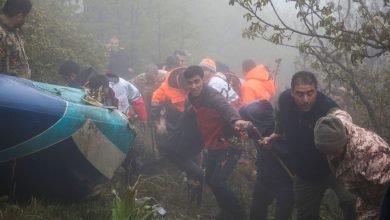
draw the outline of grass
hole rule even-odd
[[[44,219],[59,220],[98,219],[110,219],[111,215],[110,216],[112,199],[108,197],[102,197],[96,200],[90,200],[80,201],[76,203],[62,203],[55,201],[49,201],[42,199],[33,198],[29,201],[22,203],[7,202],[3,201],[0,205],[0,219],[9,220],[33,220]]]
[[[150,138],[148,131],[144,132],[138,132],[137,140],[135,145],[139,155],[140,164],[146,164],[154,161],[154,165],[142,175],[139,178],[134,187],[129,187],[129,181],[124,173],[117,174],[113,181],[106,185],[102,194],[98,197],[67,203],[39,198],[32,198],[28,201],[19,202],[11,201],[6,197],[0,197],[0,220],[75,220],[119,220],[126,219],[127,214],[136,212],[145,219],[157,219],[161,218],[159,215],[151,214],[151,206],[157,202],[167,211],[165,219],[174,220],[203,220],[212,219],[218,211],[217,205],[209,187],[205,186],[203,190],[203,201],[200,207],[190,201],[187,189],[187,184],[184,180],[182,173],[168,162],[164,161],[155,162],[155,153],[152,149]],[[252,147],[242,155],[249,163],[244,162],[238,164],[229,181],[230,186],[239,198],[245,208],[249,211],[253,187],[255,179],[253,172],[255,168]],[[324,199],[327,205],[321,208],[321,217],[325,220],[335,220],[340,219],[340,213],[335,204],[336,204],[334,196],[330,195]],[[144,197],[150,198],[147,202],[139,201],[136,204],[135,200]],[[129,219],[142,219],[137,217]],[[333,214],[328,214],[330,209]],[[116,194],[112,193],[115,189]],[[272,214],[272,206],[270,209]]]
[[[114,191],[115,198],[112,210],[112,220],[149,220],[158,218],[159,214],[158,209],[161,208],[158,203],[154,204],[154,199],[150,197],[146,197],[139,199],[137,197],[137,191],[136,187],[138,183],[138,180],[133,186],[129,186],[125,192],[120,195]]]

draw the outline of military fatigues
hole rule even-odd
[[[152,96],[154,91],[157,90],[162,83],[165,79],[167,72],[159,70],[158,74],[155,80],[151,82],[147,80],[146,75],[145,73],[140,74],[132,79],[131,82],[136,85],[136,86],[141,92],[141,93],[145,100],[148,106],[150,105]]]
[[[4,25],[0,22],[0,72],[6,74],[20,77],[29,79],[31,76],[31,71],[29,67],[28,60],[24,47],[24,43],[19,32],[19,29],[11,30]]]
[[[383,139],[373,132],[372,132],[353,124],[350,116],[347,112],[340,110],[336,110],[332,114],[339,118],[347,129],[349,138],[349,142],[343,155],[338,159],[329,162],[334,170],[336,177],[344,183],[347,189],[354,193],[358,196],[357,207],[358,220],[373,220],[379,218],[379,209],[381,200],[385,193],[387,185],[390,181],[390,147]]]

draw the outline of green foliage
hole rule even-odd
[[[57,73],[59,65],[66,59],[72,59],[80,63],[83,68],[91,66],[102,72],[107,63],[107,58],[105,54],[105,43],[111,36],[118,36],[120,44],[130,56],[131,66],[137,74],[143,72],[146,65],[153,62],[161,64],[175,49],[183,49],[189,53],[187,64],[197,63],[206,56],[217,59],[228,64],[233,69],[240,70],[239,62],[242,58],[240,51],[246,51],[247,56],[253,56],[258,53],[257,46],[246,44],[244,48],[236,45],[240,35],[235,31],[241,29],[240,24],[236,22],[234,14],[237,10],[230,8],[222,2],[203,0],[198,1],[184,0],[171,0],[167,2],[156,0],[145,1],[141,0],[89,0],[77,1],[61,0],[57,1],[45,0],[32,0],[33,8],[24,28],[25,46],[32,72],[32,79],[53,83],[57,83],[63,80]],[[76,2],[82,2],[81,6]]]
[[[80,30],[77,25],[72,23],[68,18],[73,16],[71,13],[72,7],[65,5],[59,1],[49,2],[42,0],[38,0],[34,2],[33,9],[24,28],[25,47],[29,58],[30,67],[32,71],[32,79],[52,83],[61,81],[61,78],[57,72],[60,64],[67,59],[71,59],[77,62],[82,66],[88,67],[91,66],[97,69],[102,69],[104,62],[104,48],[97,41],[93,39],[93,36]]]
[[[151,62],[159,63],[165,60],[166,56],[172,54],[175,49],[179,49],[188,48],[191,41],[195,35],[191,26],[191,21],[186,19],[188,10],[181,0],[171,0],[168,4],[155,0],[150,1],[136,0],[132,1],[124,0],[111,1],[103,0],[84,0],[85,10],[73,19],[82,24],[82,27],[102,42],[106,41],[111,37],[116,36],[120,40],[120,44],[130,56],[131,67],[138,73],[144,71],[144,67]]]
[[[145,197],[141,199],[137,199],[137,192],[136,188],[138,181],[133,186],[129,186],[129,187],[120,197],[115,191],[114,193],[115,195],[114,206],[112,210],[112,220],[145,220],[156,219],[156,215],[158,214],[158,211],[161,207],[155,204],[151,206],[152,198],[148,197]]]
[[[298,21],[302,23],[303,29],[294,27],[284,16],[283,18],[272,0],[259,0],[254,3],[249,0],[229,0],[230,5],[237,4],[248,11],[245,17],[250,24],[246,31],[248,37],[260,36],[265,39],[277,44],[283,44],[283,38],[287,39],[293,34],[298,34],[310,39],[314,39],[327,40],[336,47],[350,53],[352,61],[360,61],[365,58],[379,55],[389,50],[390,46],[390,41],[384,39],[390,34],[390,28],[388,18],[388,10],[380,8],[377,4],[370,4],[362,1],[343,3],[332,1],[322,4],[318,1],[312,0],[306,0],[295,1],[296,15]],[[279,17],[276,21],[269,20],[261,14],[265,8],[270,9]],[[271,27],[277,33],[267,32],[267,28],[259,28],[255,26],[262,26]],[[305,41],[305,44],[313,46],[312,42]],[[353,11],[355,7],[359,7],[357,11]],[[359,19],[351,18],[358,15]],[[370,50],[375,49],[375,51]]]
[[[388,66],[390,43],[389,39],[390,33],[388,1],[383,1],[384,8],[376,1],[330,1],[323,3],[318,0],[303,0],[295,1],[297,23],[293,25],[288,16],[281,12],[281,7],[277,7],[274,1],[259,0],[256,4],[249,0],[230,0],[229,3],[233,5],[237,4],[248,12],[244,15],[249,24],[243,34],[244,37],[253,38],[262,38],[275,44],[296,47],[302,55],[302,63],[305,63],[304,68],[314,69],[322,75],[327,86],[326,90],[331,93],[342,87],[351,92],[345,94],[350,99],[355,101],[352,112],[355,112],[360,123],[373,129],[380,134],[387,137],[389,129],[387,125],[389,115],[381,109],[389,107],[390,101],[381,82],[388,84],[389,77]],[[273,20],[263,15],[266,8],[271,10],[277,19]],[[285,2],[282,6],[287,7],[291,6],[292,2]],[[292,39],[297,42],[287,42]]]
[[[103,197],[97,200],[87,200],[75,202],[71,204],[67,203],[61,203],[57,201],[52,201],[39,198],[31,198],[30,201],[25,201],[17,203],[13,203],[0,198],[0,220],[39,220],[43,219],[60,220],[79,220],[84,219],[103,220],[110,219],[110,205],[112,202],[112,196],[110,195],[106,197]]]

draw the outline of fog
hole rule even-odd
[[[298,54],[296,49],[273,44],[261,39],[244,39],[242,36],[243,29],[249,25],[242,16],[247,12],[237,5],[229,6],[228,1],[208,0],[199,0],[197,1],[186,1],[191,7],[186,9],[188,13],[184,15],[185,19],[193,28],[195,35],[184,45],[183,49],[187,50],[192,56],[188,59],[192,63],[196,63],[200,61],[202,57],[210,57],[227,64],[235,73],[242,73],[241,68],[241,62],[245,59],[251,58],[258,62],[273,68],[275,67],[275,60],[281,58],[282,62],[277,80],[280,89],[290,84],[290,76],[295,72],[294,61]],[[264,11],[265,16],[273,19],[271,15],[267,15],[267,11]],[[191,45],[191,40],[195,43]]]
[[[243,29],[249,25],[243,17],[246,12],[238,6],[229,6],[227,1],[212,1],[202,0],[196,2],[197,6],[200,10],[208,2],[208,13],[201,13],[197,10],[191,10],[192,23],[199,31],[199,39],[198,37],[199,48],[188,48],[194,55],[190,61],[197,62],[203,56],[209,56],[228,64],[234,72],[241,73],[241,63],[243,59],[253,58],[257,63],[261,63],[272,68],[275,66],[275,60],[282,57],[282,63],[278,79],[279,89],[289,84],[290,77],[294,72],[294,58],[298,55],[296,50],[291,48],[270,43],[261,39],[246,39],[242,38]]]
[[[294,61],[298,55],[297,51],[291,48],[273,44],[260,39],[243,39],[242,32],[248,25],[243,15],[247,12],[237,5],[230,6],[228,0],[169,0],[165,1],[157,0],[144,1],[138,0],[129,1],[121,0],[113,1],[89,0],[80,3],[82,10],[78,10],[87,30],[92,32],[102,43],[112,36],[117,36],[120,40],[122,46],[128,50],[132,58],[133,69],[137,72],[142,72],[145,65],[151,62],[160,63],[176,49],[184,50],[189,54],[187,64],[198,64],[202,58],[208,57],[226,64],[235,72],[241,74],[241,63],[244,59],[253,58],[257,63],[266,65],[272,69],[276,66],[275,61],[281,57],[282,61],[277,79],[278,87],[283,88],[289,85],[291,76],[295,71]],[[261,14],[272,19],[273,13],[267,9]],[[290,11],[289,5],[294,9],[293,4],[287,4],[287,8],[282,8],[284,14]],[[98,23],[93,27],[88,24]]]

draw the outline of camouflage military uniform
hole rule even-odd
[[[24,43],[21,37],[18,29],[10,30],[4,25],[0,23],[0,72],[15,76],[30,79],[31,73],[28,62],[28,59],[24,49]]]
[[[131,81],[133,82],[140,91],[145,100],[148,106],[151,102],[151,98],[154,91],[157,90],[163,81],[164,81],[167,74],[165,71],[160,71],[159,69],[158,74],[155,80],[151,82],[147,80],[146,75],[145,73],[140,74],[132,79]]]
[[[344,183],[346,188],[358,196],[357,207],[358,220],[371,220],[379,218],[379,211],[381,199],[385,193],[387,185],[390,181],[390,147],[383,139],[376,134],[372,132],[353,124],[350,115],[346,112],[341,110],[337,110],[331,114],[339,118],[347,129],[349,138],[349,142],[346,147],[346,149],[341,158],[330,161],[330,163],[335,172],[336,177]]]

